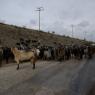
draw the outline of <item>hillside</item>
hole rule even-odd
[[[29,29],[21,27],[13,26],[14,25],[9,25],[1,23],[0,24],[0,39],[1,43],[3,46],[7,46],[12,47],[10,46],[15,46],[16,43],[19,42],[20,37],[21,38],[33,40],[39,40],[42,45],[53,45],[56,41],[56,43],[69,44],[75,43],[76,44],[81,44],[88,43],[88,42],[81,40],[68,37],[58,35],[51,33],[49,33],[41,31],[40,32],[36,30]]]

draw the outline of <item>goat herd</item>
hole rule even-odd
[[[92,57],[95,52],[95,46],[88,45],[90,46],[82,45],[64,45],[64,46],[60,44],[61,45],[57,45],[53,47],[54,46],[44,46],[32,47],[32,48],[30,47],[25,49],[21,47],[21,45],[18,46],[20,47],[11,48],[5,47],[1,47],[0,50],[0,68],[2,65],[2,60],[6,60],[6,63],[10,63],[9,62],[10,57],[11,59],[15,60],[18,65],[17,64],[17,69],[19,69],[19,65],[21,61],[28,60],[30,60],[33,65],[33,69],[35,69],[35,64],[37,60],[37,59],[42,60],[52,60],[61,61],[68,60],[72,58],[74,58],[80,60],[84,58],[88,58],[87,59]],[[23,46],[24,48],[24,45]]]

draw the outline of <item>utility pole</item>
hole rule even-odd
[[[43,11],[45,9],[42,7],[38,7],[36,11],[38,11],[39,13],[39,33],[40,31],[40,12]]]
[[[72,29],[72,39],[74,36],[74,25],[73,24],[71,25]]]
[[[87,31],[84,31],[84,40],[86,40],[86,37]]]

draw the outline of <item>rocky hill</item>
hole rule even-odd
[[[19,39],[22,38],[26,40],[28,39],[32,40],[36,40],[40,42],[42,46],[43,45],[54,45],[54,43],[71,44],[73,43],[76,44],[82,44],[89,43],[83,40],[76,39],[64,36],[53,34],[55,33],[49,33],[41,31],[40,32],[36,30],[28,29],[23,27],[19,27],[12,25],[11,25],[0,23],[0,44],[2,44],[4,46],[9,46],[7,47],[15,46],[18,41],[19,43]]]

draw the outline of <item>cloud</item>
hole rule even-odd
[[[84,27],[84,28],[88,26],[90,26],[90,22],[86,21],[83,21],[79,23],[78,26],[80,27]]]
[[[0,19],[4,20],[5,21],[10,24],[22,25],[26,25],[30,27],[32,26],[34,28],[38,29],[38,13],[39,12],[35,11],[37,7],[44,7],[44,11],[42,12],[41,13],[41,29],[47,31],[55,31],[57,33],[62,34],[71,35],[71,26],[69,25],[74,24],[75,26],[74,28],[75,32],[75,36],[81,38],[82,38],[83,32],[84,30],[89,31],[89,34],[93,32],[90,31],[95,30],[95,19],[94,21],[95,15],[95,11],[94,13],[95,5],[95,0],[0,0]]]
[[[37,24],[36,20],[31,19],[30,22],[30,24],[35,25]]]

